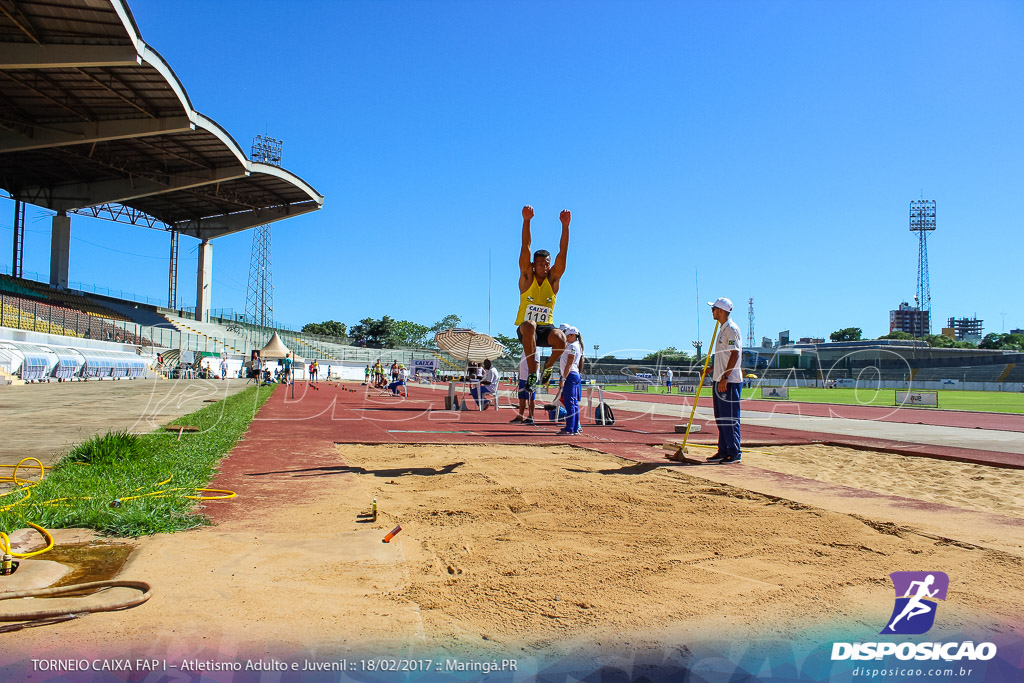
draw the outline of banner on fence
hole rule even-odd
[[[920,391],[907,391],[895,390],[895,405],[918,405],[938,407],[938,392]]]
[[[416,359],[412,360],[412,377],[415,378],[418,374],[436,375],[439,364],[439,360],[435,358],[433,359]]]
[[[761,398],[770,398],[774,399],[787,400],[789,399],[788,392],[788,387],[773,387],[761,386]]]
[[[636,373],[634,379],[634,391],[643,392],[647,392],[652,384],[655,382],[653,373]]]

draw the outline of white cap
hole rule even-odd
[[[564,334],[568,335],[570,334],[578,336],[580,331],[575,327],[570,325],[566,325],[563,329]]]
[[[713,302],[708,302],[708,305],[714,308],[719,308],[727,312],[731,312],[733,308],[733,304],[729,298],[722,297]]]

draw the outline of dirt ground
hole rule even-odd
[[[6,633],[8,656],[70,656],[68,643],[89,654],[132,652],[139,656],[233,657],[255,655],[334,657],[354,652],[481,654],[535,656],[599,654],[611,650],[681,652],[688,644],[715,638],[786,638],[838,629],[876,635],[893,609],[893,589],[887,574],[900,570],[940,570],[951,577],[950,593],[931,637],[968,631],[975,639],[1023,633],[1018,607],[1024,603],[1024,555],[920,534],[886,510],[886,517],[844,514],[707,480],[677,468],[635,462],[570,446],[337,446],[342,465],[273,473],[294,484],[294,497],[281,505],[248,508],[247,516],[193,532],[140,539],[121,577],[151,582],[155,596],[140,608]],[[823,447],[775,448],[771,457],[748,452],[741,467],[770,466],[831,477],[1000,514],[1020,514],[1021,472],[918,459],[909,463]],[[400,523],[402,530],[389,545],[380,542],[385,533]],[[366,516],[376,495],[379,512],[376,522]],[[221,504],[248,505],[241,499]]]

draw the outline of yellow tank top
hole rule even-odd
[[[556,297],[547,278],[540,283],[534,278],[529,288],[521,294],[520,303],[517,318],[515,323],[517,327],[525,321],[529,320],[535,322],[539,325],[553,325],[553,309],[555,305]]]

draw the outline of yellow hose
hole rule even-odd
[[[178,494],[187,499],[198,500],[221,500],[234,498],[238,496],[234,491],[208,488],[180,488],[164,489],[114,499],[121,502],[148,497],[164,497],[177,492],[191,491],[196,495]],[[16,465],[3,465],[7,467],[15,467],[13,478],[0,478],[0,481],[13,481],[26,484],[20,488],[1,494],[0,498],[21,491],[25,494],[20,500],[0,508],[0,512],[7,511],[23,503],[32,497],[31,489],[40,482],[28,480],[18,480],[17,469],[27,460],[34,460],[39,465],[42,478],[46,469],[38,459],[33,457],[25,457]],[[15,553],[11,551],[11,543],[8,535],[0,530],[0,554],[9,554],[15,557],[24,559],[47,552],[54,547],[54,538],[45,528],[31,522],[26,523],[41,533],[48,543],[44,548],[28,553]],[[39,503],[48,506],[59,506],[66,501],[75,500],[90,500],[91,497],[72,498],[67,496]],[[154,486],[163,486],[172,481],[173,474],[163,481],[159,482]],[[201,495],[203,492],[218,495]],[[142,487],[134,490],[140,491]]]
[[[0,477],[0,481],[12,481],[16,484],[19,485],[23,483],[39,483],[45,475],[45,469],[46,469],[38,458],[29,456],[22,459],[16,465],[0,465],[0,467],[12,467],[14,471],[11,477]],[[19,480],[17,473],[22,464],[30,460],[35,461],[40,469],[40,479],[36,482],[31,482],[31,480]]]
[[[42,549],[26,553],[17,553],[12,551],[10,539],[6,533],[0,531],[0,551],[4,554],[9,554],[15,557],[24,559],[38,555],[48,551],[54,547],[54,540],[51,534],[47,530],[40,526],[28,521],[28,525],[39,531],[47,541],[47,545]]]

